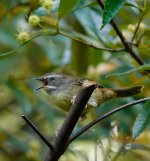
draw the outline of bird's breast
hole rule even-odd
[[[75,86],[73,85],[65,89],[57,91],[57,90],[50,93],[49,92],[49,96],[53,104],[58,107],[64,110],[65,111],[69,111],[70,108],[72,104],[72,100],[74,96],[76,96],[80,89],[80,87],[78,86],[73,87]]]

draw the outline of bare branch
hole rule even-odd
[[[150,97],[142,99],[126,104],[114,109],[114,110],[111,111],[107,113],[102,116],[99,117],[93,121],[88,124],[80,130],[73,136],[70,138],[69,143],[70,143],[76,139],[78,137],[89,129],[93,126],[99,122],[112,115],[120,111],[130,107],[137,104],[146,102],[146,101],[150,99]]]
[[[35,132],[42,140],[49,148],[50,150],[54,151],[54,148],[53,147],[41,133],[33,124],[27,117],[23,115],[22,117],[26,122]]]
[[[76,37],[74,37],[65,33],[61,31],[58,31],[58,34],[62,35],[71,39],[79,42],[86,45],[95,49],[106,51],[114,52],[118,52],[125,51],[125,49],[117,49],[105,48],[94,45],[91,43],[84,41],[83,40]]]

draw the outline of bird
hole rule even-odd
[[[42,89],[44,89],[49,96],[51,103],[56,106],[67,112],[68,112],[72,105],[75,101],[75,99],[79,91],[83,85],[86,81],[93,83],[93,81],[89,79],[85,78],[82,78],[75,76],[65,74],[57,73],[47,73],[40,77],[34,78],[37,80],[41,82],[42,82],[42,86],[34,90],[36,91]],[[101,105],[105,102],[114,98],[127,97],[135,95],[141,93],[142,91],[143,86],[141,85],[126,88],[116,89],[111,88],[107,88],[95,82],[97,85],[97,87],[92,94],[83,112],[83,115],[87,115],[85,114],[91,111],[90,110],[97,107]]]

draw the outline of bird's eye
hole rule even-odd
[[[51,76],[50,81],[54,81],[55,79],[56,78],[52,77]]]

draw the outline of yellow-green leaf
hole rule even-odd
[[[60,19],[66,15],[73,10],[74,7],[76,6],[79,1],[80,0],[60,0],[60,2],[58,14],[59,19]]]
[[[144,104],[144,106],[140,112],[139,113],[134,124],[132,132],[132,139],[135,140],[137,136],[139,136],[142,131],[143,133],[143,131],[150,123],[150,100],[148,101]]]
[[[121,7],[122,7],[125,2],[125,0],[106,0],[103,14],[102,24],[101,28],[102,28],[111,21],[111,20],[118,12]]]

